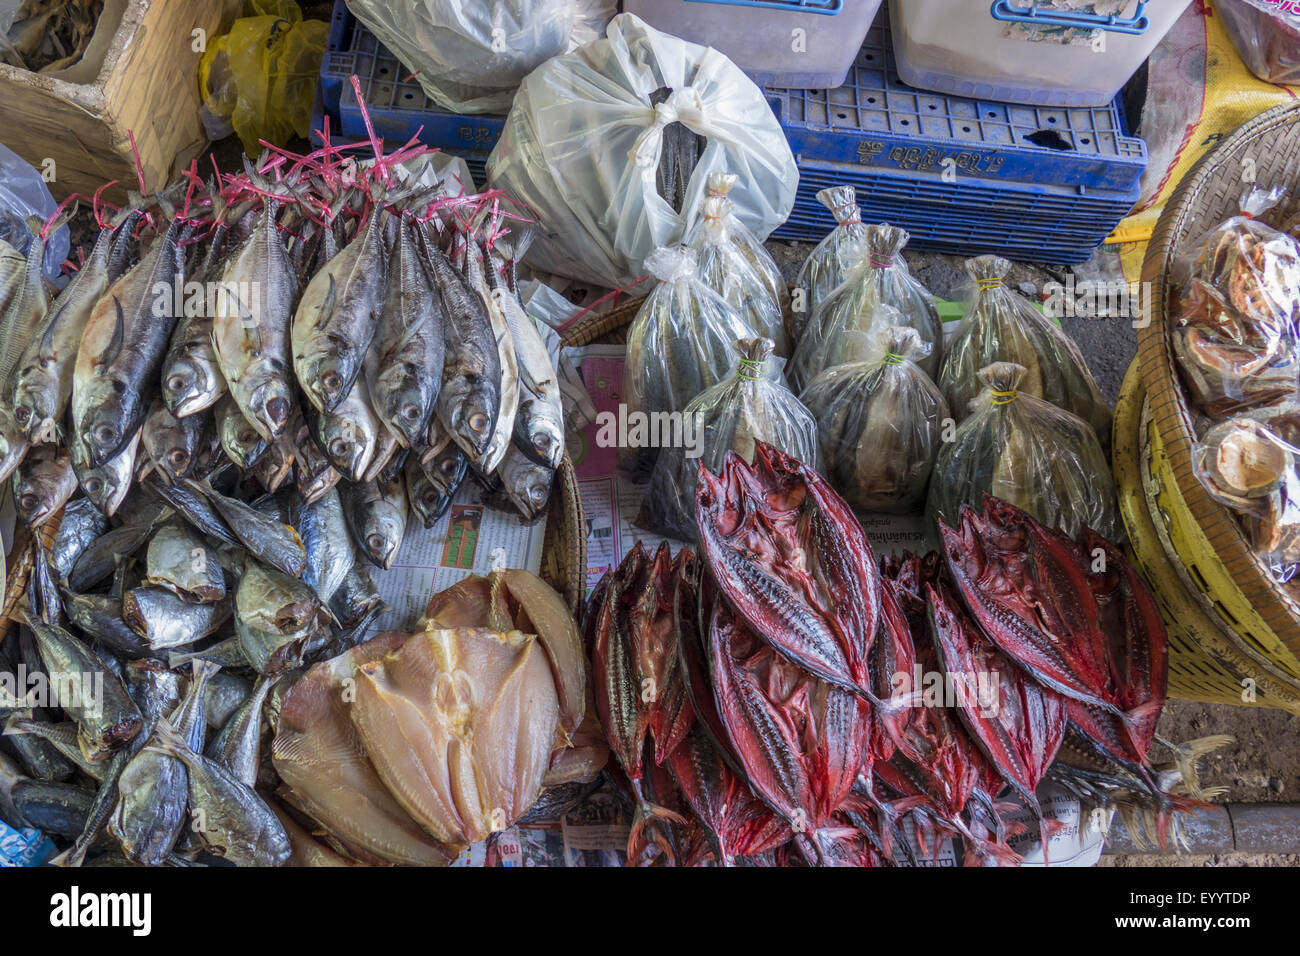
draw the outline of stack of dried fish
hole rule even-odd
[[[719,478],[701,467],[698,494],[702,557],[683,549],[674,560],[665,545],[652,558],[639,545],[596,587],[584,626],[595,663],[597,703],[608,738],[638,807],[627,855],[630,864],[733,864],[738,856],[765,865],[884,865],[915,860],[916,849],[936,857],[951,837],[963,842],[967,864],[1019,862],[1008,841],[1017,831],[1003,813],[1023,804],[1039,815],[1043,841],[1060,828],[1038,805],[1037,786],[1050,775],[1093,803],[1114,804],[1160,844],[1179,837],[1175,814],[1199,805],[1195,758],[1225,741],[1218,737],[1171,748],[1185,784],[1178,794],[1151,761],[1155,722],[1164,702],[1165,632],[1148,592],[1119,550],[1088,530],[1076,540],[1042,526],[1020,510],[988,497],[980,514],[963,508],[958,531],[943,527],[944,553],[887,561],[883,575],[847,505],[806,467],[760,442],[752,466],[730,454]],[[935,676],[954,689],[954,700],[930,690]],[[919,847],[903,836],[906,819]]]
[[[996,362],[1015,362],[1026,369],[1018,388],[1023,393],[1041,398],[1091,424],[1104,448],[1110,444],[1111,413],[1075,343],[1049,319],[1003,282],[1012,264],[998,256],[982,256],[967,261],[966,268],[978,289],[943,363],[942,372],[937,381],[958,421],[972,414],[973,403],[982,390],[978,372]]]
[[[1026,370],[1015,363],[996,363],[980,371],[979,378],[984,387],[972,414],[957,428],[954,439],[941,447],[932,478],[927,509],[936,521],[953,523],[963,504],[977,506],[987,493],[1023,509],[1050,527],[1059,527],[1074,536],[1089,527],[1111,540],[1121,540],[1123,534],[1108,460],[1089,424],[1058,407],[1019,390]]]
[[[1280,197],[1254,189],[1244,200],[1242,213],[1214,229],[1194,247],[1176,328],[1171,331],[1175,355],[1192,404],[1202,415],[1197,424],[1199,441],[1192,456],[1198,474],[1208,492],[1239,515],[1253,543],[1281,581],[1290,580],[1300,559],[1300,470],[1296,465],[1300,420],[1300,243],[1258,220]]]
[[[95,245],[68,287],[51,301],[38,269],[45,243],[33,241],[21,284],[0,316],[0,480],[12,473],[21,518],[34,527],[56,512],[78,488],[111,517],[136,479],[149,474],[169,488],[214,476],[228,463],[272,493],[293,482],[309,505],[337,485],[359,545],[373,562],[387,568],[401,543],[408,509],[429,526],[444,513],[467,472],[532,521],[545,510],[565,441],[558,380],[545,343],[518,296],[514,264],[531,237],[531,225],[498,215],[494,197],[446,197],[418,147],[385,156],[375,144],[375,162],[360,178],[337,149],[265,157],[258,168],[203,184],[196,175],[105,220]]]

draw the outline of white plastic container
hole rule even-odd
[[[623,8],[658,29],[688,41],[711,47],[725,54],[761,86],[800,89],[827,89],[842,86],[884,0],[624,0]]]
[[[893,43],[898,74],[907,85],[962,97],[1058,107],[1102,107],[1111,102],[1187,8],[1190,0],[933,0],[890,0]]]

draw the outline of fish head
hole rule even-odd
[[[394,432],[404,447],[414,447],[422,443],[428,428],[429,418],[433,405],[433,396],[426,387],[422,387],[418,370],[411,363],[396,363],[389,368],[383,370],[377,378],[377,386],[373,394],[382,396],[380,412],[385,422]]]
[[[331,333],[317,337],[307,347],[305,353],[295,358],[295,368],[300,386],[311,402],[320,411],[326,413],[336,410],[350,392],[359,371],[361,356],[355,344]]]
[[[257,387],[249,397],[246,414],[266,439],[276,441],[284,434],[293,412],[293,396],[286,376],[273,376]]]
[[[35,363],[20,373],[14,392],[12,414],[14,420],[30,440],[47,443],[51,440],[58,416],[59,381],[56,374],[42,363]]]
[[[513,466],[508,465],[502,477],[507,496],[527,519],[532,520],[539,516],[545,509],[550,497],[554,476],[554,470],[528,461],[523,455],[516,455],[512,452],[507,459]]]
[[[8,480],[25,456],[29,447],[24,431],[17,423],[10,409],[4,403],[0,403],[0,481]]]
[[[448,496],[452,495],[462,482],[468,469],[468,460],[458,447],[450,443],[429,466],[427,473],[432,483],[444,494]]]
[[[521,450],[536,462],[551,468],[558,468],[565,450],[564,426],[550,405],[535,401],[530,401],[521,405],[520,414],[516,420]]]
[[[98,468],[90,465],[85,445],[82,441],[74,439],[70,444],[69,452],[78,483],[88,499],[105,517],[112,517],[120,507],[131,487],[134,456],[129,449]]]
[[[364,429],[351,419],[343,416],[323,415],[318,418],[316,436],[317,441],[333,468],[355,481],[360,481],[370,458],[368,452],[372,451],[363,433]]]
[[[91,467],[99,467],[116,455],[130,438],[130,429],[139,422],[140,404],[140,394],[139,389],[117,380],[112,380],[107,388],[100,393],[101,400],[93,404],[80,424],[82,436],[87,446],[88,459]]]
[[[449,381],[443,388],[450,391],[449,404],[448,429],[473,462],[481,460],[487,450],[492,438],[497,420],[499,404],[496,388],[485,380],[475,377],[466,377],[461,379]]]
[[[211,406],[225,390],[225,384],[214,365],[198,359],[187,351],[173,359],[163,371],[161,391],[164,403],[169,411],[178,418],[194,414]]]
[[[72,474],[70,461],[66,453],[53,445],[38,446],[16,472],[13,484],[15,510],[19,519],[30,527],[36,527],[49,518],[66,500],[75,486],[69,479]]]
[[[373,510],[369,520],[364,523],[366,531],[362,545],[370,559],[378,566],[386,570],[391,568],[402,542],[405,523],[401,515],[394,509],[386,507],[378,507]]]

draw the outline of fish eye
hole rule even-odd
[[[401,411],[402,417],[411,422],[417,422],[420,416],[420,408],[414,404],[408,403],[402,406]]]
[[[453,476],[457,470],[458,460],[454,459],[447,459],[442,462],[440,466],[441,473],[449,477]]]
[[[177,469],[183,468],[189,460],[189,454],[183,449],[177,448],[170,451],[167,456],[170,464]]]
[[[382,553],[387,543],[383,536],[376,533],[368,536],[366,542],[368,549],[373,553]]]
[[[530,496],[534,502],[541,503],[547,499],[548,495],[548,490],[541,485],[534,485],[530,490]]]
[[[348,450],[347,442],[340,438],[335,438],[329,444],[329,450],[332,457],[341,458],[345,456]]]
[[[326,390],[331,392],[339,390],[342,384],[341,376],[333,369],[322,374],[321,379],[321,384]]]
[[[256,442],[259,437],[254,429],[249,428],[239,432],[237,439],[240,444],[246,445],[250,445]]]
[[[14,409],[14,418],[20,426],[25,426],[31,418],[32,412],[25,406],[19,406]]]
[[[19,499],[18,504],[21,511],[25,513],[30,513],[36,510],[40,502],[38,496],[33,493],[29,492],[22,495]]]
[[[84,483],[84,488],[88,495],[93,496],[99,495],[104,489],[104,484],[103,479],[96,477],[90,477]]]
[[[534,437],[533,442],[534,449],[539,453],[544,455],[548,453],[552,444],[550,436],[540,434]]]
[[[186,377],[178,373],[172,375],[167,379],[166,386],[168,390],[174,393],[182,391],[188,384]]]
[[[486,430],[488,425],[488,418],[486,414],[480,411],[472,414],[468,420],[469,427],[476,433],[480,433]]]
[[[101,444],[108,444],[116,441],[118,433],[116,427],[108,423],[102,423],[95,427],[93,434],[97,442]]]
[[[437,500],[438,494],[435,489],[426,489],[422,496],[424,503],[431,505]]]

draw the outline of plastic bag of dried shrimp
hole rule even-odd
[[[814,379],[800,397],[817,422],[825,474],[838,492],[859,512],[910,513],[921,508],[949,414],[943,395],[916,363],[929,349],[911,327],[895,327],[877,331],[872,359],[828,368]],[[859,339],[867,338],[864,333],[853,331],[842,335]]]
[[[788,309],[790,300],[789,290],[780,269],[763,243],[737,216],[733,204],[722,219],[729,240],[738,247],[751,266],[759,273],[783,313]],[[739,178],[735,174],[726,172],[713,172],[708,175],[706,198],[722,197],[726,199]],[[699,218],[686,235],[685,243],[698,250],[707,239],[704,218]],[[778,354],[785,354],[778,348]]]
[[[734,341],[754,337],[756,333],[726,301],[698,278],[695,253],[684,247],[659,248],[646,259],[646,267],[660,282],[644,301],[630,327],[626,351],[624,391],[629,426],[626,440],[619,443],[619,465],[634,481],[648,478],[662,447],[682,442],[688,422],[680,414],[692,399],[727,377],[734,364]],[[671,437],[662,435],[662,423],[678,425]]]
[[[1192,450],[1192,462],[1196,474],[1210,495],[1238,514],[1253,546],[1282,582],[1293,577],[1300,561],[1300,466],[1300,404],[1292,401],[1247,410],[1229,419],[1209,424]]]
[[[698,275],[705,284],[723,297],[758,334],[772,340],[776,354],[785,356],[789,354],[781,309],[769,286],[738,245],[731,240],[729,220],[734,220],[734,205],[725,197],[713,196],[703,202],[698,233],[690,246],[696,255]]]
[[[1026,368],[1018,390],[1043,399],[1082,418],[1092,426],[1104,448],[1110,445],[1111,412],[1077,346],[1053,321],[1031,305],[1028,300],[1004,284],[1012,263],[1002,258],[988,255],[967,260],[966,268],[977,289],[948,352],[938,382],[958,422],[970,414],[972,402],[983,390],[978,372],[994,362],[1014,362]]]
[[[958,426],[953,440],[941,448],[932,477],[927,509],[933,517],[955,528],[962,503],[980,507],[984,494],[990,494],[1025,510],[1048,527],[1059,527],[1073,537],[1086,525],[1112,542],[1123,537],[1109,462],[1091,426],[1080,418],[1033,395],[1018,391],[1027,369],[1017,363],[999,362],[980,370],[978,376],[984,387],[973,412]]]
[[[712,172],[729,171],[740,177],[729,195],[739,219],[761,239],[787,220],[797,191],[798,171],[788,143],[760,88],[720,52],[659,32],[629,13],[613,18],[604,37],[544,64],[525,77],[488,164],[489,182],[536,212],[543,229],[526,258],[535,269],[620,289],[643,276],[643,259],[656,248],[679,241],[690,230]]]
[[[837,186],[817,192],[817,200],[829,209],[837,224],[816,246],[805,262],[796,281],[796,288],[802,291],[803,301],[792,303],[790,328],[793,337],[798,341],[819,304],[843,283],[862,256],[862,245],[866,237],[866,226],[862,223],[861,212],[856,200],[856,190],[851,186]]]
[[[1282,192],[1253,189],[1243,200],[1241,213],[1215,228],[1195,244],[1174,275],[1186,278],[1172,343],[1189,396],[1207,415],[1221,416],[1256,405],[1275,402],[1296,395],[1300,363],[1300,246],[1295,239],[1257,219],[1277,204]]]
[[[866,226],[864,241],[858,249],[859,258],[846,280],[820,303],[797,345],[789,374],[792,383],[802,389],[824,369],[836,364],[825,348],[841,331],[855,330],[869,333],[898,323],[883,307],[897,309],[903,324],[916,329],[930,351],[919,364],[932,379],[937,377],[943,348],[943,330],[935,299],[910,272],[900,252],[910,237],[904,229],[887,224]]]
[[[773,354],[773,343],[767,338],[750,338],[734,343],[740,359],[730,378],[701,393],[685,407],[684,417],[694,422],[695,448],[672,447],[663,451],[657,462],[637,522],[642,528],[690,542],[697,537],[695,491],[700,463],[720,475],[726,454],[732,450],[752,464],[756,441],[762,441],[819,470],[817,427],[813,416],[787,387],[782,374],[785,360]]]

